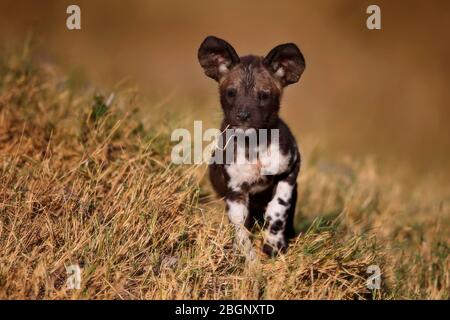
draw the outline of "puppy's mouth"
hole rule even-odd
[[[258,128],[255,127],[250,125],[232,125],[228,128],[234,130],[237,132],[246,133],[250,133],[254,131],[258,131]]]
[[[240,126],[231,126],[227,129],[230,129],[234,131],[235,135],[237,135],[238,136],[243,134],[247,136],[248,135],[258,134],[258,129],[254,127],[250,126],[244,126],[238,125]]]
[[[253,127],[253,126],[245,124],[240,124],[238,125],[231,125],[230,128],[233,129],[240,129],[244,130],[251,129],[257,129]]]

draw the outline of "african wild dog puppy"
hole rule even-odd
[[[223,164],[214,163],[209,166],[210,179],[215,190],[220,196],[225,198],[229,219],[236,229],[235,243],[246,253],[249,259],[254,259],[255,255],[247,229],[251,229],[256,221],[260,221],[264,218],[266,227],[263,251],[269,255],[273,255],[287,248],[287,241],[294,236],[293,221],[297,196],[297,179],[301,160],[295,139],[288,127],[278,116],[283,88],[298,81],[305,68],[304,57],[296,45],[291,43],[279,45],[273,49],[264,57],[251,55],[239,57],[233,47],[225,41],[211,35],[203,41],[198,51],[198,59],[206,75],[219,83],[220,99],[224,115],[221,129],[224,135],[225,129],[255,130],[268,129],[266,156],[258,156],[256,163],[230,161]],[[223,138],[222,143],[214,152],[225,152],[229,146]],[[278,129],[278,143],[272,141],[271,129]],[[232,144],[232,148],[238,149],[239,145]]]

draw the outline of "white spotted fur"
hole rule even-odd
[[[248,212],[248,211],[247,207],[245,203],[236,202],[228,200],[227,199],[228,209],[228,216],[231,223],[236,224],[243,224],[247,216]]]
[[[269,203],[266,210],[265,214],[265,218],[270,217],[272,222],[276,220],[280,220],[284,223],[282,229],[284,229],[286,217],[287,210],[288,210],[294,187],[288,183],[284,181],[280,181],[277,185],[275,194],[273,198]],[[274,246],[280,241],[284,241],[282,230],[275,234],[273,234],[268,230],[266,230],[265,241]],[[278,199],[281,199],[288,204],[286,206],[279,203]]]
[[[245,159],[245,157],[236,156],[236,161],[226,166],[226,170],[230,178],[228,186],[235,191],[239,191],[242,185],[245,183],[249,184],[250,186],[259,181],[264,181],[267,175],[277,175],[285,172],[288,170],[291,157],[289,153],[284,156],[280,150],[279,145],[272,143],[266,152],[261,147],[258,151],[258,155],[257,159]],[[263,184],[260,186],[255,186],[256,189],[263,190],[268,187]],[[238,155],[242,154],[242,150],[237,150]],[[255,189],[253,192],[257,192]]]
[[[289,200],[291,199],[294,187],[288,183],[283,181],[280,181],[277,186],[275,194],[273,198],[269,203],[266,210],[265,214],[265,218],[270,217],[272,218],[272,221],[284,216],[289,208],[289,206],[285,206],[279,203],[278,198],[282,199],[284,201],[289,204]],[[277,215],[278,212],[279,218]]]

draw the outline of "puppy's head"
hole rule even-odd
[[[249,56],[240,57],[229,43],[213,36],[209,36],[202,43],[198,52],[198,59],[206,75],[219,83],[220,95],[221,102],[227,124],[235,128],[253,128],[257,129],[264,128],[269,128],[277,121],[281,95],[284,87],[297,82],[305,69],[305,63],[303,55],[295,44],[291,43],[279,45],[270,51],[265,57]]]

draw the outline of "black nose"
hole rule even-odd
[[[241,110],[242,111],[238,111],[237,116],[237,118],[241,121],[245,121],[249,119],[250,117],[250,113],[249,111]]]

